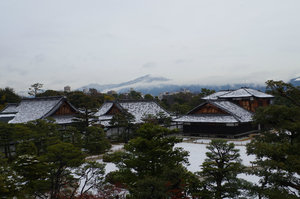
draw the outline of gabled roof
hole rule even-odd
[[[71,107],[73,110],[77,112],[77,109],[68,102],[65,97],[64,97],[58,96],[60,97],[47,97],[33,98],[23,99],[20,103],[16,108],[16,112],[15,116],[11,121],[10,119],[9,123],[24,123],[35,120],[39,119],[43,119],[48,117],[55,113],[64,102],[68,103]]]
[[[236,90],[223,95],[219,96],[219,98],[238,98],[249,97],[266,98],[273,98],[273,96],[260,91],[248,88],[243,88]]]
[[[240,122],[251,122],[253,114],[245,109],[229,101],[221,100],[218,100],[214,101],[209,101],[209,102],[225,111],[226,112],[233,116]]]
[[[207,96],[201,99],[212,100],[220,99],[237,98],[253,97],[262,98],[273,98],[273,96],[257,90],[249,88],[241,88],[236,90],[230,91],[220,91],[213,94]]]
[[[202,99],[209,100],[214,100],[218,99],[219,96],[226,94],[230,92],[233,92],[229,90],[225,91],[219,91],[207,96],[202,98]]]
[[[150,114],[152,115],[156,115],[161,112],[165,114],[166,116],[170,116],[170,114],[154,101],[140,100],[136,100],[134,101],[123,101],[109,102],[105,102],[100,108],[96,115],[99,116],[99,119],[107,120],[108,118],[109,117],[104,117],[103,118],[113,105],[114,104],[123,111],[125,110],[127,111],[135,117],[135,123],[139,123],[143,122],[142,119],[145,116]]]
[[[237,122],[251,122],[253,114],[245,109],[229,101],[223,100],[209,100],[205,102],[196,107],[187,113],[188,116],[198,116],[196,115],[191,115],[191,113],[195,111],[194,110],[198,109],[207,104],[210,104],[218,108],[219,108],[225,112],[229,114],[228,115],[212,114],[203,114],[199,116],[206,117],[207,122],[222,123],[222,121],[229,120]],[[212,116],[216,117],[212,120],[211,121]],[[227,117],[230,116],[232,117]]]
[[[105,114],[109,111],[112,106],[113,106],[114,102],[106,102],[104,103],[103,103],[101,107],[100,107],[98,111],[95,115],[96,116],[100,116]]]

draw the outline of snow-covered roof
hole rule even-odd
[[[222,98],[238,98],[249,97],[266,98],[273,98],[273,96],[257,90],[249,88],[242,88],[230,92],[226,94],[217,97]]]
[[[13,113],[17,112],[17,108],[18,104],[16,103],[11,103],[9,104],[8,104],[2,109],[0,113]]]
[[[253,114],[245,109],[229,101],[221,100],[216,100],[214,101],[210,101],[207,103],[211,103],[216,106],[235,117],[238,121],[243,122],[251,122]]]
[[[9,117],[13,117],[16,115],[12,113],[0,113],[0,117],[3,118]]]
[[[251,122],[252,120],[253,113],[250,112],[243,108],[238,105],[237,105],[232,102],[225,100],[207,100],[207,101],[203,103],[196,107],[192,110],[187,113],[188,116],[192,116],[199,117],[198,119],[196,118],[190,117],[185,117],[186,120],[191,119],[191,121],[196,122],[195,118],[199,121],[197,122],[203,122],[201,121],[202,119],[204,123],[205,121],[200,117],[207,117],[207,119],[205,119],[215,123],[222,123],[226,121],[228,118],[228,120],[232,119],[232,116],[234,118],[235,122]],[[217,114],[212,113],[206,114],[191,114],[197,109],[207,104],[210,104],[222,110],[226,113],[228,113],[228,117],[224,117],[224,114],[221,118],[219,113],[215,113]],[[219,121],[215,120],[219,119]]]
[[[99,120],[99,124],[103,125],[104,126],[110,126],[110,120],[111,120],[113,116],[111,115],[103,115],[98,118]]]
[[[202,98],[202,99],[209,100],[213,100],[218,99],[219,96],[226,94],[232,91],[227,90],[229,91],[219,91],[217,92]]]
[[[55,112],[66,99],[63,97],[43,97],[39,98],[35,98],[23,99],[18,106],[15,107],[16,113],[14,118],[8,122],[11,123],[25,123],[31,121],[48,117]],[[58,123],[62,123],[62,119],[61,117],[58,121],[60,122]],[[71,104],[69,105],[73,108],[74,108]],[[66,122],[66,118],[62,118],[65,120]]]
[[[100,116],[105,114],[105,112],[106,114],[108,110],[113,106],[113,102],[106,102],[103,104],[102,105],[99,109],[97,113],[96,112],[95,116]]]
[[[97,116],[99,116],[99,120],[110,119],[108,118],[103,118],[103,116],[107,113],[114,103],[119,107],[127,111],[135,117],[135,122],[133,123],[143,123],[142,118],[147,115],[156,115],[160,113],[164,113],[167,117],[171,115],[156,103],[157,102],[151,101],[121,101],[119,102],[107,102],[102,105],[97,113]]]
[[[144,116],[149,115],[154,115],[154,116],[160,113],[160,112],[166,114],[164,115],[169,116],[171,115],[162,108],[155,102],[153,101],[148,101],[150,102],[143,101],[145,102],[123,102],[119,104],[131,114],[135,117],[135,121],[136,123],[140,123],[143,122],[142,119]]]
[[[234,117],[230,115],[185,115],[178,118],[173,120],[173,121],[177,122],[181,122],[200,123],[238,123],[238,120]]]
[[[249,97],[266,98],[273,98],[273,96],[257,90],[249,88],[240,88],[240,89],[229,91],[220,91],[207,96],[202,98],[202,99],[209,100],[223,99],[232,98],[242,98]]]

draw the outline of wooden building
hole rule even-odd
[[[58,96],[60,97],[43,97],[23,99],[19,104],[8,104],[0,113],[0,121],[11,123],[25,123],[31,121],[37,120],[38,119],[53,118],[57,124],[68,124],[72,123],[74,116],[78,111],[73,105],[69,103],[65,97]]]
[[[121,113],[126,110],[126,111],[134,116],[134,123],[143,123],[143,118],[148,115],[152,115],[156,116],[157,114],[162,113],[166,116],[170,117],[170,114],[157,103],[155,101],[147,100],[124,100],[122,101],[112,101],[106,102],[101,106],[99,110],[96,114],[99,118],[100,123],[104,126],[110,126],[109,122],[113,116],[117,113]]]
[[[227,100],[239,105],[249,111],[254,112],[255,112],[257,108],[263,106],[267,106],[272,102],[273,96],[254,89],[248,88],[241,88],[236,90],[230,91],[220,91],[208,96],[207,96],[202,99],[209,100]]]
[[[190,111],[187,114],[176,119],[174,121],[183,124],[183,134],[188,135],[215,137],[238,137],[255,132],[259,130],[259,125],[252,124],[252,117],[257,108],[261,106],[267,106],[271,103],[273,96],[253,89],[246,88],[230,91],[221,91],[208,96],[204,97],[206,101]]]
[[[137,124],[139,123],[143,123],[143,118],[148,115],[152,115],[155,116],[159,114],[163,114],[168,117],[170,117],[170,114],[165,110],[157,103],[155,101],[143,100],[124,100],[122,101],[115,101],[105,102],[100,108],[96,115],[98,118],[101,125],[107,128],[107,135],[110,136],[116,134],[117,130],[113,127],[111,127],[110,122],[113,116],[118,113],[122,114],[125,110],[126,111],[135,117],[133,123]],[[118,131],[119,133],[119,128]]]

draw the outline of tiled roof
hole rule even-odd
[[[273,96],[260,91],[248,88],[242,88],[237,90],[236,90],[220,96],[217,97],[222,98],[237,98],[241,97],[241,98],[245,97],[249,97],[266,98],[273,98]]]
[[[156,115],[161,112],[165,114],[166,116],[170,116],[171,115],[156,103],[157,102],[151,101],[122,101],[118,102],[107,102],[103,104],[96,115],[99,116],[99,120],[102,120],[104,115],[107,113],[114,103],[115,103],[124,110],[126,110],[135,117],[135,123],[139,123],[143,122],[142,119],[145,116],[150,114],[152,115]]]
[[[24,123],[38,119],[41,119],[48,113],[61,101],[62,97],[54,97],[52,98],[38,98],[26,99],[22,100],[18,106],[17,107],[17,113],[15,117],[8,123]]]
[[[16,103],[10,103],[12,104],[7,104],[1,111],[0,113],[13,113],[17,112],[17,108],[18,104]]]
[[[223,123],[240,122],[251,122],[253,114],[245,109],[229,101],[223,100],[207,100],[206,102],[201,104],[189,112],[188,111],[188,115],[180,117],[186,122],[197,122],[195,121],[202,122]],[[229,114],[227,115],[220,115],[219,113],[215,114],[212,113],[208,114],[198,114],[200,115],[195,114],[191,114],[194,110],[199,108],[205,105],[206,104],[211,104],[216,107],[219,108],[225,112]],[[188,121],[189,118],[192,121]],[[179,121],[178,119],[175,120]]]
[[[181,122],[200,123],[238,123],[238,120],[234,117],[230,115],[185,115],[178,118],[173,120],[173,121],[177,122]]]
[[[147,115],[154,115],[154,116],[161,112],[165,114],[166,116],[170,116],[168,112],[167,112],[163,109],[155,102],[151,101],[152,102],[124,102],[120,103],[120,105],[135,117],[135,121],[136,123],[140,123],[142,122],[142,118]]]
[[[97,113],[96,112],[95,116],[100,116],[105,114],[105,112],[106,114],[108,110],[113,106],[113,102],[106,102],[103,104],[102,105],[99,109]]]
[[[202,99],[209,100],[213,100],[218,99],[219,96],[226,94],[232,91],[219,91],[217,92],[212,94],[202,98]]]
[[[229,101],[221,100],[217,100],[213,101],[208,101],[211,103],[215,105],[223,110],[228,113],[235,117],[238,121],[243,122],[251,122],[253,114],[245,109]]]
[[[16,112],[15,116],[11,121],[10,119],[9,123],[24,123],[35,120],[40,119],[42,119],[51,116],[61,105],[66,100],[64,97],[58,96],[60,97],[47,97],[35,98],[23,99],[18,105],[13,107],[13,106],[8,110],[13,110]],[[58,124],[59,123],[64,123],[62,122],[70,123],[71,119],[70,120],[70,116],[57,116],[56,120]],[[70,104],[69,105],[75,110],[77,109]],[[7,112],[8,109],[3,110]]]
[[[202,99],[209,100],[223,99],[232,98],[240,98],[249,97],[266,98],[273,98],[273,96],[257,90],[249,88],[241,88],[236,90],[230,91],[220,91],[207,96],[202,98]]]

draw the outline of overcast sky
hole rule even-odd
[[[294,0],[80,0],[53,0],[49,1],[33,0],[0,0],[0,88],[9,86],[18,90],[27,90],[30,85],[36,82],[43,83],[48,89],[62,89],[66,85],[70,85],[74,89],[90,83],[106,84],[127,81],[146,74],[165,77],[181,83],[221,84],[234,83],[262,83],[269,79],[281,79],[286,80],[300,75],[300,0]]]

